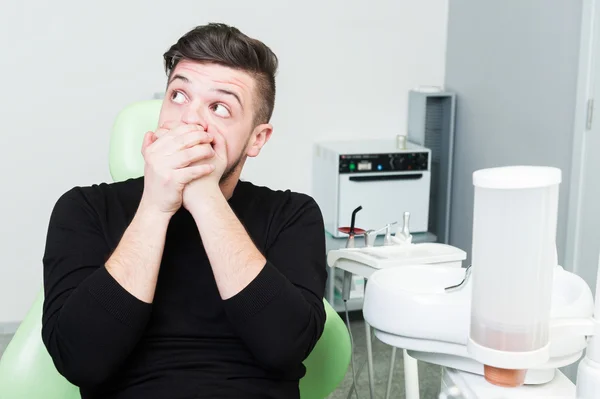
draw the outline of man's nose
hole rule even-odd
[[[182,122],[189,124],[193,124],[197,125],[202,126],[203,130],[207,131],[208,125],[204,113],[200,107],[194,106],[188,106],[184,112],[182,116]]]

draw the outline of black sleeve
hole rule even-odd
[[[45,296],[42,321],[42,339],[58,371],[73,384],[82,387],[92,387],[105,381],[120,365],[136,345],[149,318],[151,306],[137,299],[117,283],[103,266],[111,253],[100,224],[98,208],[93,206],[79,187],[64,194],[57,202],[51,214],[43,260]]]
[[[320,210],[314,200],[310,199],[297,206],[293,213],[287,214],[281,225],[273,229],[279,231],[273,242],[266,250],[267,263],[257,277],[243,290],[235,296],[225,301],[225,309],[237,332],[257,359],[267,368],[281,370],[297,367],[310,353],[322,334],[326,318],[323,299],[327,275],[324,225]]]

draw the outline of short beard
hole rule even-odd
[[[233,164],[225,170],[223,174],[220,179],[220,184],[222,184],[227,181],[236,170],[242,161],[244,157],[244,153],[241,153]]]
[[[226,182],[237,169],[242,162],[245,158],[245,153],[247,148],[246,148],[251,138],[251,134],[247,140],[241,152],[238,156],[236,160],[230,167],[226,168],[226,169],[220,179],[220,184],[222,184]]]

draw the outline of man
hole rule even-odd
[[[302,364],[322,334],[325,321],[323,298],[326,278],[324,224],[318,207],[311,197],[288,191],[275,191],[238,180],[246,158],[257,156],[272,134],[270,119],[274,105],[277,58],[265,44],[244,35],[238,30],[220,23],[193,28],[164,54],[168,85],[159,120],[159,129],[146,134],[142,147],[145,162],[144,177],[117,183],[77,187],[60,196],[51,215],[44,257],[45,296],[42,337],[58,371],[81,390],[83,399],[226,398],[299,398],[298,384],[305,371]]]

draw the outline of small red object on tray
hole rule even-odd
[[[354,235],[358,236],[360,235],[364,235],[365,231],[364,229],[354,227],[353,229]],[[338,231],[345,234],[350,234],[350,232],[352,228],[350,227],[342,227],[338,228]]]

